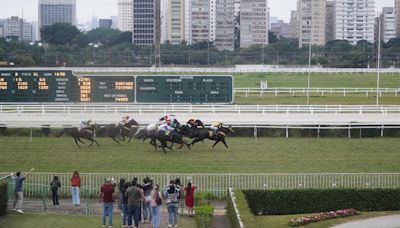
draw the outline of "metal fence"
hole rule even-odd
[[[153,179],[153,181],[161,186],[168,184],[170,180],[180,179],[183,185],[189,180],[198,186],[198,191],[207,191],[218,197],[225,197],[229,188],[242,189],[303,189],[316,188],[320,189],[341,188],[400,188],[400,173],[253,173],[222,173],[218,174],[214,173],[194,174],[142,173],[81,173],[82,182],[81,191],[83,196],[98,196],[100,187],[104,182],[106,178],[113,178],[118,182],[121,177],[131,180],[135,177],[140,181],[147,176]],[[50,189],[50,183],[54,175],[58,175],[62,185],[60,193],[63,196],[69,196],[70,192],[70,180],[72,173],[34,173],[26,179],[24,189],[25,196],[30,197],[35,197],[42,196],[49,193]],[[0,177],[8,175],[10,173],[1,173]]]

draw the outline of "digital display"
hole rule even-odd
[[[0,102],[58,102],[62,103],[69,102],[80,102],[84,103],[93,102],[122,103],[233,103],[233,80],[232,76],[90,76],[76,76],[70,71],[0,71]]]

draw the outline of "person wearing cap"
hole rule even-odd
[[[92,120],[90,119],[86,120],[88,121],[82,120],[80,123],[80,131],[81,133],[85,131],[90,132],[88,133],[93,133],[87,128],[89,128],[92,122]]]
[[[129,121],[130,117],[128,115],[123,117],[122,116],[121,122],[120,120],[119,125],[124,127],[124,128],[128,130],[130,129],[126,127],[126,126]]]
[[[28,177],[34,170],[34,168],[32,168],[25,176],[21,176],[21,172],[11,173],[11,177],[13,178],[14,182],[14,190],[15,196],[13,204],[13,211],[15,211],[18,213],[23,214],[24,212],[22,211],[23,195],[23,182],[27,176]]]
[[[158,131],[160,131],[164,133],[166,134],[164,135],[171,135],[169,134],[175,130],[175,128],[171,126],[171,120],[166,120],[166,122],[159,126]]]
[[[210,126],[210,129],[215,133],[217,133],[219,130],[223,125],[223,123],[221,122],[217,122],[213,124]]]
[[[109,227],[112,227],[113,223],[112,221],[113,213],[113,205],[115,196],[114,194],[115,192],[113,184],[111,178],[108,178],[105,183],[101,186],[100,203],[103,203],[102,223],[103,226],[107,225],[106,224],[106,219],[107,215],[109,219]]]

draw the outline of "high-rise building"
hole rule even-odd
[[[191,9],[190,32],[190,36],[189,43],[191,44],[195,43],[208,42],[210,39],[210,0],[191,0]]]
[[[191,24],[192,18],[192,0],[185,0],[185,7],[184,12],[185,10],[185,15],[184,19],[185,25],[184,29],[185,31],[185,42],[186,40],[188,44],[192,44],[192,34],[191,36],[192,28],[192,22]]]
[[[29,41],[29,42],[33,41],[33,37],[32,24],[25,21],[23,19],[16,16],[11,16],[13,17],[8,18],[4,21],[3,30],[2,32],[4,37],[14,37],[18,39],[18,40]]]
[[[119,30],[124,32],[128,31],[132,32],[133,30],[133,0],[118,0],[118,28]]]
[[[326,4],[326,42],[333,40],[335,40],[335,14],[334,1],[327,1]]]
[[[383,7],[382,12],[376,23],[381,23],[376,25],[375,39],[377,42],[378,38],[385,43],[387,42],[391,39],[396,37],[395,24],[395,19],[394,8],[392,7]],[[379,37],[379,27],[381,31],[380,33],[381,37],[380,38]]]
[[[185,0],[168,0],[168,11],[167,36],[167,40],[172,44],[179,44],[183,41],[185,40]]]
[[[209,0],[209,5],[210,3],[209,10],[209,15],[210,19],[209,22],[210,24],[209,29],[210,27],[209,36],[209,41],[214,41],[216,38],[216,23],[217,17],[216,10],[217,12],[216,5],[216,1],[218,0]]]
[[[110,26],[114,29],[118,29],[118,16],[112,16],[110,17],[112,21],[112,26]]]
[[[294,39],[298,39],[299,37],[299,14],[297,10],[292,10],[289,24],[289,38]]]
[[[269,22],[269,17],[267,0],[242,0],[240,7],[240,48],[246,48],[255,44],[264,45],[268,45],[269,41],[268,38]]]
[[[290,31],[289,27],[290,27],[289,23],[286,23],[282,20],[277,19],[276,21],[270,24],[270,32],[272,32],[278,39],[285,38],[290,38]]]
[[[91,29],[94,30],[98,28],[99,28],[99,21],[97,16],[92,16],[91,23]]]
[[[326,0],[298,0],[299,24],[299,48],[309,44],[316,45],[325,45],[326,40],[325,35],[326,37]]]
[[[369,42],[374,43],[375,38],[374,36],[375,14],[375,0],[335,0],[335,39],[342,40],[348,40],[351,44],[355,45],[358,41],[365,40]]]
[[[396,23],[396,37],[400,37],[400,0],[395,0],[395,7]]]
[[[113,23],[112,19],[99,19],[99,28],[112,28],[112,21]]]
[[[220,50],[227,50],[234,51],[234,35],[235,30],[234,25],[235,20],[234,13],[234,0],[216,0],[216,19],[215,42],[215,46]]]
[[[76,0],[39,0],[38,8],[39,14],[39,29],[43,28],[44,26],[48,26],[57,23],[68,23],[72,25],[76,25]]]
[[[5,20],[4,19],[0,19],[0,37],[4,37],[4,30]]]
[[[161,25],[160,4],[160,0],[134,0],[133,5],[133,22],[132,43],[139,45],[157,45],[160,43],[161,35]]]

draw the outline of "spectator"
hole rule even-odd
[[[74,172],[71,178],[71,186],[72,200],[72,204],[76,206],[79,206],[80,204],[80,195],[79,197],[81,183],[81,179],[79,174],[78,171],[74,171]]]
[[[112,224],[113,208],[114,196],[115,191],[113,186],[112,181],[109,177],[103,185],[102,187],[101,185],[100,203],[103,202],[103,210],[102,223],[104,227],[106,224],[106,218],[108,215],[109,221],[109,227],[112,227],[113,223]]]
[[[32,168],[25,176],[21,176],[21,174],[20,172],[16,172],[14,177],[14,173],[11,173],[11,177],[13,178],[14,182],[14,188],[15,198],[13,204],[13,211],[15,211],[18,213],[23,214],[24,212],[22,211],[23,195],[23,182],[27,176],[28,177],[34,170],[34,168]]]
[[[118,208],[121,212],[121,216],[123,216],[123,213],[122,202],[124,195],[123,197],[122,189],[125,188],[125,179],[123,178],[121,178],[119,183],[118,186],[118,199],[117,206]]]
[[[144,199],[143,191],[138,186],[137,188],[137,183],[134,178],[134,181],[132,181],[132,187],[128,188],[125,194],[128,200],[128,219],[127,217],[128,223],[128,227],[132,227],[132,218],[133,218],[135,226],[136,227],[138,227],[139,221],[139,217],[140,213],[141,203]],[[137,181],[137,177],[136,180]]]
[[[161,194],[159,190],[159,185],[155,185],[154,189],[151,192],[151,198],[150,202],[151,212],[153,217],[152,218],[153,228],[160,228],[160,208],[162,204]]]
[[[150,207],[151,196],[151,192],[153,188],[153,184],[152,179],[151,181],[149,177],[145,177],[143,180],[144,183],[143,188],[143,189],[145,200],[143,203],[143,219],[145,223],[148,218],[150,223],[152,219],[152,215]]]
[[[128,188],[129,188],[133,185],[132,184],[131,182],[126,182],[123,184],[125,185],[120,188],[120,192],[122,196],[122,202],[121,200],[122,208],[122,227],[127,227],[127,219],[129,211],[128,210],[128,200],[125,194]]]
[[[183,214],[183,208],[184,210],[183,201],[181,199],[182,191],[182,187],[181,183],[180,178],[176,178],[175,181],[175,188],[177,189],[178,193],[178,203],[177,207],[178,206],[177,210],[179,213],[179,208],[181,208],[181,213],[179,214]]]
[[[194,199],[194,195],[196,187],[195,185],[191,185],[193,184],[189,181],[184,189],[185,193],[185,203],[188,211],[188,215],[191,216],[193,216]]]
[[[50,185],[52,193],[53,206],[58,205],[59,205],[59,197],[58,190],[61,186],[61,184],[59,180],[59,178],[58,176],[54,176],[52,181]]]
[[[143,193],[143,186],[138,183],[138,178],[136,177],[134,177],[132,182],[133,186],[135,186],[142,190]],[[141,222],[142,218],[142,205],[144,201],[144,200],[140,202],[139,213],[139,223]]]
[[[178,202],[179,191],[176,187],[175,185],[175,181],[171,181],[166,191],[166,195],[167,201],[166,199],[168,214],[168,227],[177,227],[178,217]]]

